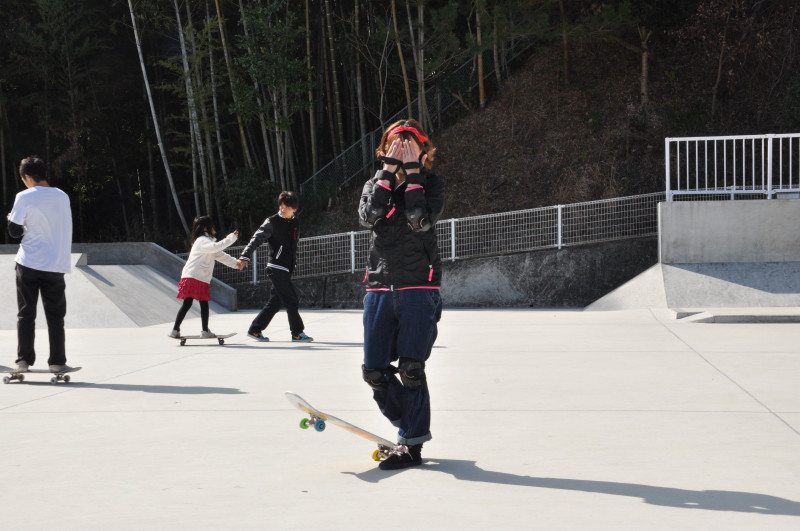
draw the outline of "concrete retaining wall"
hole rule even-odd
[[[442,295],[446,306],[453,307],[567,307],[582,308],[631,279],[657,262],[657,239],[653,237],[598,244],[486,258],[443,263]],[[361,308],[364,295],[363,271],[354,274],[336,275],[323,278],[295,280],[302,307],[333,308]],[[267,299],[269,287],[268,283],[255,286],[245,285],[238,287],[240,308],[260,308]]]
[[[800,200],[768,200],[712,201],[691,201],[662,203],[658,204],[660,261],[664,264],[681,264],[747,262],[800,262],[800,233],[797,229],[800,224]]]

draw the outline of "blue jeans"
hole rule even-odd
[[[424,363],[429,357],[438,332],[437,323],[441,317],[442,303],[438,290],[424,289],[409,289],[390,291],[369,291],[364,300],[364,365],[367,370],[373,369],[384,370],[395,360],[402,357]],[[373,397],[382,413],[398,428],[398,443],[409,445],[424,443],[432,438],[430,431],[430,398],[427,381],[423,381],[421,386],[412,390],[404,386],[396,375],[387,372],[383,381],[389,384],[373,390]]]

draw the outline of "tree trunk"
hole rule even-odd
[[[146,138],[146,144],[148,168],[148,172],[150,195],[150,205],[152,212],[152,233],[155,238],[158,235],[159,231],[158,198],[154,166],[150,127],[151,123],[151,119],[146,113],[144,119],[147,133]]]
[[[328,29],[328,38],[330,51],[329,55],[331,64],[331,78],[333,86],[335,108],[337,120],[338,136],[337,142],[338,148],[336,152],[337,154],[341,153],[345,141],[343,120],[342,115],[341,98],[336,65],[336,60],[332,24],[332,18],[330,4],[329,0],[324,0],[326,21]]]
[[[413,112],[409,81],[404,59],[398,28],[395,5],[395,0],[391,0],[391,5],[394,31],[403,78],[409,118],[413,118]]]
[[[116,182],[119,199],[120,208],[123,220],[126,241],[131,241],[130,224],[127,214],[127,209],[125,205],[125,199],[126,195],[124,194],[121,182],[120,173],[118,170],[116,162],[116,157],[112,155],[111,158],[112,168],[114,176],[114,181]],[[114,153],[111,148],[110,139],[106,136],[106,143],[110,153]]]
[[[499,50],[499,40],[497,30],[497,19],[496,14],[493,18],[493,53],[494,69],[496,78],[498,85],[502,82],[501,69],[501,64]]]
[[[325,35],[327,31],[323,26],[323,37],[321,41],[323,60],[323,64],[324,80],[326,88],[324,92],[326,100],[326,105],[322,106],[327,111],[327,115],[330,132],[331,148],[335,155],[337,153],[336,140],[335,118],[333,114],[334,104],[332,98],[333,89],[332,88],[332,78],[328,58],[327,49],[325,45]]]
[[[216,139],[218,152],[222,174],[223,183],[227,183],[228,179],[227,168],[222,143],[216,88],[216,84],[214,64],[213,45],[209,7],[208,2],[206,2],[206,24],[208,31],[208,39],[210,82]],[[221,195],[218,191],[219,189],[216,173],[214,173],[213,178],[214,196],[217,209],[220,227],[224,233],[226,231],[226,227]]]
[[[641,48],[640,102],[643,107],[649,106],[648,81],[649,59],[649,53],[648,42],[652,33],[651,31],[647,31],[645,27],[641,26],[638,29],[640,38]]]
[[[485,108],[485,90],[483,68],[482,34],[481,27],[481,9],[480,0],[475,0],[476,14],[476,31],[477,43],[479,52],[477,56],[478,77],[479,97],[479,102],[480,108]]]
[[[128,0],[128,4],[132,22],[132,26],[135,38],[141,68],[150,106],[155,130],[163,163],[172,194],[175,207],[187,237],[190,237],[190,230],[185,219],[181,208],[169,165],[165,148],[162,140],[159,126],[144,61],[133,7],[132,0]]]
[[[185,39],[177,0],[173,0],[176,14],[176,19],[182,58],[184,73],[185,86],[189,113],[189,120],[192,133],[192,157],[193,177],[195,172],[195,155],[200,167],[205,207],[206,214],[211,214],[211,204],[209,190],[209,180],[204,146],[200,129],[197,111],[197,103],[194,95],[194,91],[188,59]],[[195,195],[197,195],[197,185],[195,176]],[[201,215],[201,210],[198,206],[198,215]]]
[[[263,143],[268,166],[269,176],[271,182],[275,182],[276,178],[271,151],[271,147],[269,139],[269,128],[267,127],[265,115],[263,111],[263,102],[267,97],[257,95],[264,92],[258,80],[252,80],[256,95],[256,100],[259,106],[259,113],[258,113]],[[254,54],[249,42],[249,33],[247,25],[246,16],[242,0],[239,0],[239,6],[243,30],[245,38],[248,43],[247,48],[248,54],[252,57]]]
[[[356,55],[355,59],[356,65],[356,90],[358,111],[361,143],[362,161],[362,168],[368,168],[371,158],[368,153],[365,109],[362,81],[361,60]],[[356,36],[360,37],[360,0],[355,0],[355,28]]]
[[[564,76],[565,84],[569,85],[570,72],[569,61],[567,26],[567,20],[563,0],[559,0],[559,5],[562,22],[562,42],[563,46]]]
[[[309,134],[311,149],[312,174],[317,173],[317,161],[318,163],[317,147],[316,130],[314,116],[314,100],[312,84],[313,83],[311,51],[310,24],[310,17],[309,0],[305,0],[306,34],[306,59],[308,70],[308,83],[309,87],[308,92],[309,109],[308,113],[309,119]]]
[[[226,64],[229,81],[231,88],[231,92],[234,105],[238,104],[238,99],[235,92],[230,58],[227,47],[222,20],[219,4],[219,0],[214,0],[216,9],[218,26]],[[254,165],[248,145],[241,117],[237,112],[236,117],[240,136],[240,140],[247,169],[253,169]]]
[[[406,9],[410,32],[415,69],[415,73],[417,80],[417,94],[418,120],[424,129],[431,133],[432,125],[427,106],[425,87],[424,48],[424,3],[420,0],[417,4],[418,30],[415,37],[413,26],[413,22],[410,7],[410,3],[406,3]]]
[[[726,18],[723,33],[717,67],[717,73],[715,83],[712,89],[711,112],[711,116],[714,117],[716,113],[716,104],[719,87],[721,82],[724,60],[728,24],[730,17],[730,11]]]
[[[213,208],[215,204],[212,200],[216,182],[216,164],[211,136],[206,100],[200,91],[200,96],[195,99],[199,112],[199,121],[200,135],[198,139],[198,146],[203,147],[202,152],[206,154],[203,160],[207,168],[207,175],[204,181],[204,198],[206,206],[206,212],[209,216],[213,216]],[[198,60],[194,69],[194,86],[200,88],[204,85]],[[195,31],[188,33],[192,58],[197,55],[197,45],[195,41]],[[188,26],[193,26],[189,2],[186,2]],[[222,224],[221,211],[216,216],[217,225],[221,230]]]

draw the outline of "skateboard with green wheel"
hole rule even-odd
[[[3,383],[7,384],[14,380],[17,380],[21,382],[25,380],[25,374],[33,373],[34,374],[51,374],[50,383],[55,384],[60,381],[67,383],[70,381],[70,377],[67,373],[75,372],[81,369],[83,367],[74,367],[63,371],[55,372],[44,369],[36,369],[20,370],[13,368],[0,365],[0,373],[8,373],[9,375],[3,377]]]
[[[331,423],[359,436],[377,444],[378,448],[372,454],[373,460],[378,461],[385,459],[390,455],[398,445],[388,440],[373,434],[335,416],[317,410],[301,397],[295,393],[287,391],[285,395],[288,400],[293,406],[307,414],[310,418],[303,418],[300,422],[300,427],[305,430],[312,426],[316,431],[321,432],[325,430],[327,423]]]

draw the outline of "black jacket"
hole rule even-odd
[[[271,266],[286,270],[292,274],[296,264],[297,243],[299,235],[299,223],[296,215],[289,219],[284,219],[277,213],[266,219],[260,227],[254,234],[250,241],[241,254],[240,259],[249,261],[252,255],[258,247],[266,241],[270,244],[269,261]]]
[[[404,183],[391,190],[376,184],[376,180],[385,179],[394,182],[392,174],[379,169],[375,176],[364,184],[359,207],[359,218],[362,225],[372,229],[371,244],[366,278],[367,288],[439,287],[441,280],[441,264],[435,226],[444,208],[444,179],[423,169],[414,186]]]

